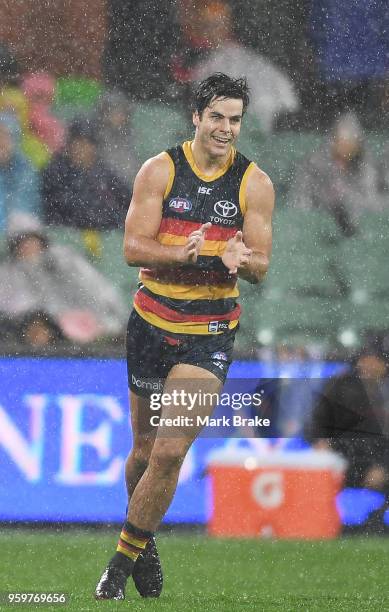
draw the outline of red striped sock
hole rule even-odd
[[[128,524],[123,527],[121,532],[116,550],[136,562],[136,560],[140,553],[144,551],[150,536],[144,536],[136,535],[133,531],[129,529]]]
[[[154,534],[151,532],[139,529],[127,521],[123,525],[120,535],[116,551],[116,553],[112,559],[112,563],[120,566],[129,574],[131,573],[136,560],[138,558],[139,554],[143,552],[149,540]]]

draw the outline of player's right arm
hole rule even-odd
[[[170,163],[165,154],[161,154],[145,162],[139,172],[134,183],[133,195],[126,218],[123,248],[125,260],[129,266],[142,267],[169,267],[182,265],[188,263],[195,263],[204,241],[204,235],[210,224],[205,224],[188,236],[187,242],[182,246],[172,246],[162,245],[158,242],[157,237],[162,217],[162,205],[169,180]]]

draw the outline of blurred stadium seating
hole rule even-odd
[[[378,331],[383,330],[388,327],[389,315],[389,275],[386,267],[389,255],[389,243],[388,239],[389,221],[389,215],[373,214],[367,214],[360,219],[358,234],[340,243],[339,252],[339,259],[342,263],[341,269],[347,291],[347,295],[343,305],[341,320],[342,333],[348,333],[351,341],[352,337],[358,338],[365,330]]]
[[[339,269],[338,252],[340,241],[339,230],[330,216],[320,212],[304,212],[283,208],[276,212],[274,220],[274,245],[271,266],[267,277],[260,290],[260,295],[249,297],[248,293],[255,293],[242,284],[242,302],[246,307],[246,315],[252,327],[251,333],[261,344],[271,344],[278,342],[318,343],[326,348],[331,342],[339,324],[339,316],[342,297]]]
[[[145,103],[135,105],[132,119],[132,123],[134,130],[134,146],[137,156],[142,162],[164,150],[190,138],[192,133],[188,118],[181,109],[172,105],[166,105],[153,102],[143,102]]]

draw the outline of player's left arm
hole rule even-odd
[[[263,280],[267,272],[270,260],[272,245],[272,217],[274,206],[275,197],[273,185],[269,177],[255,165],[248,178],[245,197],[246,209],[243,226],[243,242],[246,247],[251,250],[251,254],[247,261],[238,267],[238,275],[245,280],[255,284]]]

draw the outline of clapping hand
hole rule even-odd
[[[250,261],[252,250],[247,248],[244,243],[242,231],[238,231],[233,238],[228,241],[224,252],[222,256],[222,260],[224,264],[228,269],[230,274],[236,274],[239,268]]]
[[[205,239],[205,234],[207,230],[211,228],[212,224],[209,222],[204,224],[198,229],[192,232],[188,237],[187,242],[184,247],[184,261],[187,263],[196,263],[199,254],[203,246]]]

